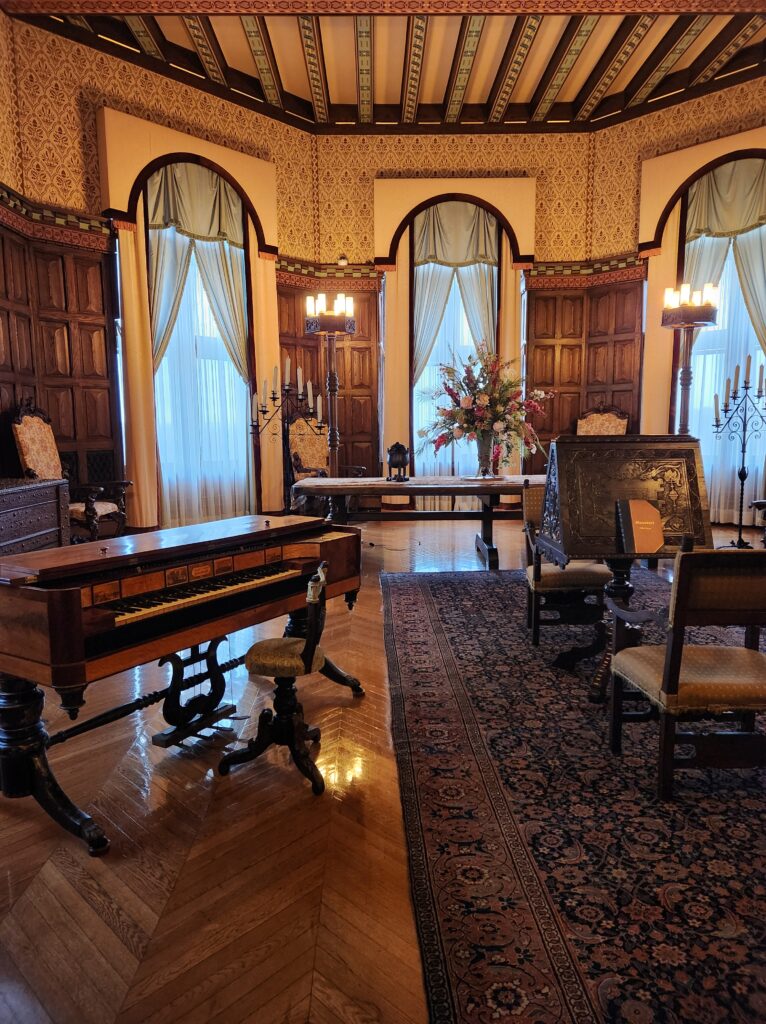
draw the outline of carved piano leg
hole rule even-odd
[[[334,682],[347,687],[351,689],[355,697],[363,697],[365,692],[359,680],[343,670],[330,659],[326,657],[325,663],[320,672],[327,678]],[[307,618],[308,614],[306,608],[302,607],[290,613],[283,635],[287,637],[296,637],[305,638],[307,634],[308,623]]]
[[[178,653],[161,658],[159,665],[170,664],[172,668],[172,677],[163,706],[163,716],[171,727],[151,737],[153,744],[164,748],[176,744],[225,718],[229,718],[236,713],[236,706],[230,703],[222,704],[226,686],[225,673],[244,662],[243,656],[219,665],[217,651],[225,637],[219,637],[210,641],[205,651],[201,650],[200,645],[193,645],[186,657]],[[187,675],[187,670],[204,661],[206,669]],[[183,694],[191,688],[195,695],[184,703]]]
[[[48,737],[42,722],[44,692],[33,682],[0,673],[0,786],[4,795],[11,798],[33,796],[47,814],[63,827],[83,840],[92,856],[101,855],[109,849],[109,842],[103,831],[92,818],[73,803],[60,787],[47,761],[46,748]]]
[[[259,717],[256,737],[250,740],[246,748],[224,756],[219,765],[219,774],[227,775],[231,767],[252,761],[272,745],[287,746],[298,769],[312,784],[312,790],[315,795],[321,795],[325,788],[324,779],[309,753],[307,742],[319,742],[321,735],[319,728],[311,728],[305,723],[302,706],[297,700],[295,677],[277,677],[275,681],[274,698],[274,712],[266,708]]]

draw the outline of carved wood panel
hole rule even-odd
[[[18,475],[20,469],[10,428],[11,415],[23,400],[31,397],[51,418],[63,463],[77,470],[73,483],[88,482],[88,464],[110,466],[119,477],[123,474],[118,400],[116,392],[116,349],[111,288],[111,257],[36,239],[33,243],[9,229],[0,228],[0,425],[0,475]]]
[[[363,466],[370,476],[379,473],[378,430],[377,292],[354,292],[356,334],[349,338],[339,337],[337,341],[337,369],[339,384],[338,407],[338,424],[341,436],[339,462],[341,466]],[[319,286],[312,287],[308,280],[306,289],[278,285],[278,302],[281,360],[289,355],[292,363],[291,373],[294,383],[298,364],[304,369],[304,379],[311,379],[326,401],[326,347],[317,336],[305,336],[303,332],[306,296],[320,290]],[[328,301],[332,301],[334,290],[324,285],[320,288],[328,293]],[[342,291],[342,283],[338,283],[337,290]]]

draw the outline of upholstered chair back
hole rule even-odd
[[[680,553],[676,556],[669,619],[671,625],[679,627],[714,624],[724,626],[766,626],[766,550],[703,550]]]
[[[545,485],[532,485],[524,487],[522,497],[523,519],[525,525],[531,527],[536,532],[538,531],[541,523],[545,489]]]
[[[61,479],[63,474],[61,461],[50,422],[38,415],[31,413],[26,415],[22,413],[12,427],[19,456],[25,475],[43,480],[52,479]]]
[[[576,432],[577,436],[595,435],[599,436],[622,435],[627,434],[628,422],[628,416],[618,410],[607,409],[603,410],[596,409],[587,411],[576,421]]]
[[[301,416],[289,424],[289,441],[291,458],[297,454],[300,461],[300,466],[309,469],[327,468],[328,463],[328,451],[326,430],[317,434],[314,427],[305,421]],[[301,479],[301,473],[296,470],[296,478]]]

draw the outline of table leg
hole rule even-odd
[[[475,540],[476,551],[484,562],[487,569],[491,570],[498,569],[499,565],[498,553],[493,540],[493,520],[494,510],[499,503],[499,496],[495,494],[481,495],[482,506],[481,521],[481,532],[476,535]]]
[[[328,498],[329,507],[325,522],[341,525],[345,525],[348,521],[348,514],[346,500],[346,496],[342,495],[333,495]]]

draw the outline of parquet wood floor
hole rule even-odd
[[[419,953],[411,905],[396,767],[391,741],[379,577],[380,571],[447,571],[480,569],[473,547],[474,522],[363,524],[363,587],[352,615],[339,600],[329,606],[323,645],[335,660],[362,680],[367,696],[361,700],[319,676],[302,681],[299,692],[309,721],[323,728],[317,761],[328,785],[324,797],[316,798],[280,748],[220,779],[215,771],[223,746],[252,735],[261,706],[270,701],[271,685],[238,669],[231,676],[230,690],[239,710],[235,731],[166,751],[152,746],[150,736],[164,724],[156,708],[52,749],[51,762],[65,789],[105,825],[113,847],[104,859],[89,859],[80,843],[56,828],[31,800],[0,802],[0,1022],[10,1024],[417,1024],[427,1020]],[[91,715],[159,686],[164,670],[149,665],[91,686],[86,711]],[[504,522],[495,527],[502,569],[524,563],[520,523]],[[241,654],[257,636],[281,635],[283,619],[231,636],[231,654]],[[46,707],[51,732],[67,724],[52,699]]]

